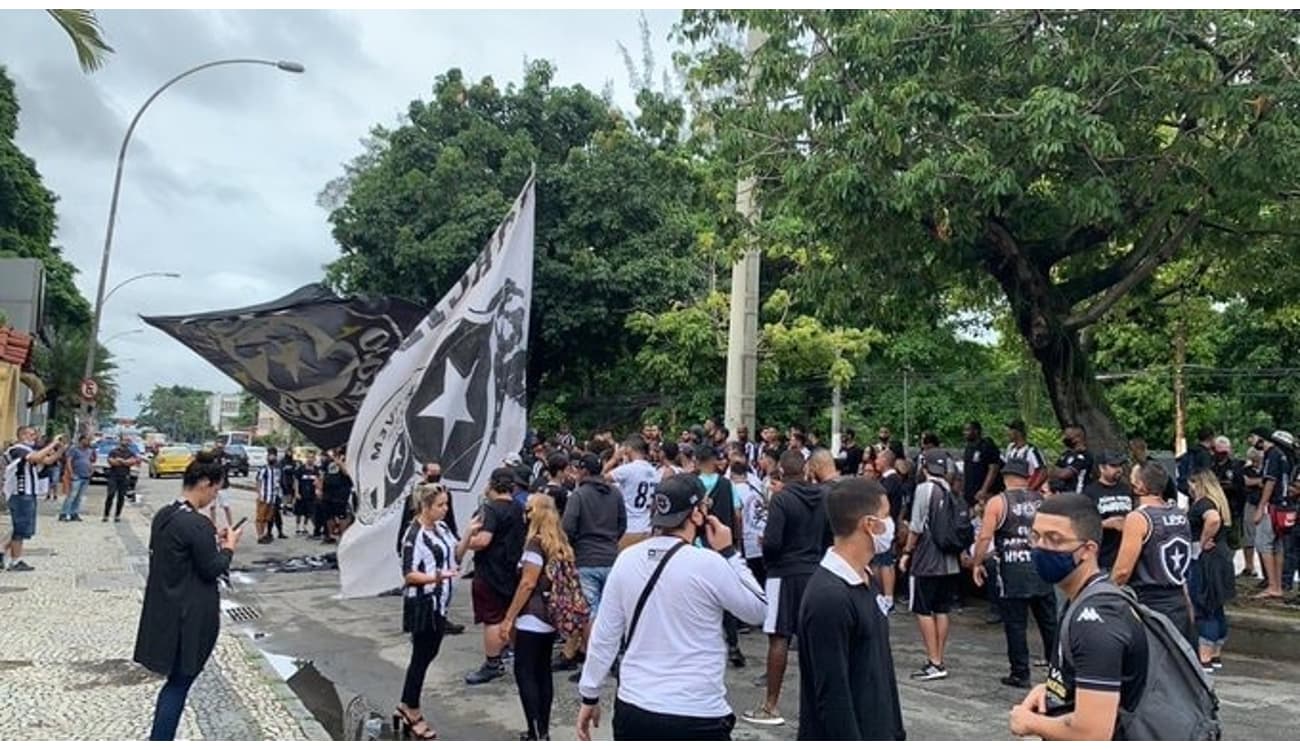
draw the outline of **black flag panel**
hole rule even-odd
[[[428,312],[398,298],[340,298],[323,286],[313,283],[272,302],[238,309],[181,316],[143,317],[144,322],[168,333],[243,386],[323,450],[345,446],[359,408],[376,374]]]

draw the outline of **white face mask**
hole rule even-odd
[[[873,537],[874,547],[874,553],[878,555],[887,553],[892,547],[894,540],[896,530],[894,521],[892,517],[887,517],[882,520],[885,525],[885,530],[882,534]]]

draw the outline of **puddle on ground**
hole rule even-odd
[[[396,740],[389,718],[371,709],[361,695],[354,695],[345,706],[333,681],[322,674],[312,662],[258,649],[271,666],[333,740],[355,741],[365,739]],[[366,737],[368,723],[371,735],[378,728],[378,736]]]

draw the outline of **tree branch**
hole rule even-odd
[[[1246,227],[1238,227],[1213,221],[1202,219],[1201,222],[1205,227],[1229,234],[1240,236],[1289,237],[1300,237],[1300,231],[1279,229],[1266,229]]]
[[[1067,329],[1077,330],[1095,323],[1134,287],[1152,275],[1182,245],[1188,234],[1198,226],[1202,218],[1201,210],[1190,212],[1171,235],[1152,252],[1155,238],[1165,226],[1173,212],[1167,209],[1160,220],[1156,221],[1133,252],[1141,254],[1141,258],[1130,273],[1108,289],[1096,302],[1085,311],[1067,319],[1064,324]]]

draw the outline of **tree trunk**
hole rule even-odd
[[[1014,238],[999,224],[991,222],[987,232],[988,252],[985,257],[986,270],[996,279],[1007,297],[1018,329],[1041,368],[1049,397],[1060,425],[1076,423],[1086,430],[1090,450],[1122,449],[1124,442],[1099,386],[1077,332],[1068,329],[1064,323],[1070,312],[1059,294],[1055,294],[1048,273],[1024,256]]]

